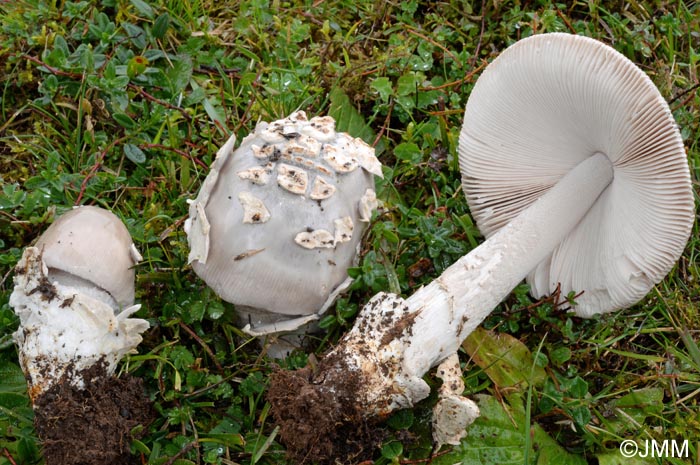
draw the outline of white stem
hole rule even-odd
[[[413,330],[414,337],[406,351],[404,367],[407,371],[420,376],[437,363],[457,350],[460,344],[524,278],[561,243],[564,238],[582,219],[613,179],[613,166],[605,155],[598,153],[582,162],[569,172],[551,189],[507,225],[475,249],[448,268],[435,281],[419,290],[406,300],[410,311],[419,311]]]
[[[363,375],[362,389],[355,394],[359,404],[364,405],[368,415],[383,415],[397,408],[409,407],[429,394],[429,388],[421,378],[430,368],[457,351],[461,343],[537,264],[547,257],[586,214],[613,179],[613,166],[604,154],[595,154],[575,167],[544,195],[489,239],[444,271],[440,277],[405,300],[395,295],[382,293],[374,297],[362,310],[354,326],[328,358],[343,361],[327,379],[345,379],[348,368]]]

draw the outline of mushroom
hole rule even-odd
[[[270,123],[261,122],[234,152],[235,136],[231,137],[219,151],[196,199],[191,202],[189,217],[185,224],[191,251],[189,259],[195,272],[223,299],[234,304],[245,331],[255,336],[294,330],[318,318],[350,282],[346,271],[354,262],[362,234],[377,203],[374,193],[374,176],[382,176],[381,165],[374,155],[373,149],[360,139],[335,131],[335,122],[330,116],[307,119],[305,112],[299,111],[284,119]]]
[[[141,387],[113,377],[118,362],[127,354],[133,352],[142,339],[141,334],[149,326],[146,320],[131,317],[141,307],[134,304],[134,264],[141,258],[134,246],[126,228],[115,215],[100,208],[84,206],[74,209],[61,216],[47,229],[34,246],[26,248],[15,269],[14,288],[9,301],[20,321],[18,330],[13,335],[18,348],[19,361],[27,379],[30,397],[35,411],[35,425],[40,438],[45,442],[44,453],[47,465],[85,463],[85,456],[107,459],[91,450],[90,443],[125,444],[120,450],[106,450],[108,457],[129,456],[129,430],[145,419],[134,413],[130,419],[117,419],[107,428],[88,428],[85,422],[92,422],[94,412],[137,406],[122,404],[128,399],[140,405],[149,405]],[[56,439],[66,427],[89,432],[85,446],[68,458],[63,456],[61,448]],[[78,411],[71,408],[75,399],[80,399]],[[116,398],[110,395],[113,390],[121,394]]]
[[[549,224],[571,217],[575,224],[555,246],[545,245],[546,256],[527,272],[527,281],[535,298],[550,294],[560,285],[562,295],[583,290],[574,307],[577,316],[587,317],[631,306],[644,297],[655,283],[661,281],[681,255],[692,226],[694,206],[688,166],[681,137],[668,106],[649,78],[623,55],[593,39],[565,34],[546,34],[523,40],[503,53],[484,73],[469,99],[459,143],[463,185],[469,206],[480,230],[489,239],[558,183],[573,196],[569,205],[562,196],[551,199],[565,210],[559,215],[550,205],[543,208]],[[560,179],[579,165],[580,174],[564,184]],[[575,206],[585,213],[577,219],[569,209]],[[601,185],[587,192],[582,184],[592,186],[595,181]],[[508,245],[518,246],[508,238]]]
[[[15,269],[14,288],[10,298],[10,304],[20,319],[20,326],[13,336],[19,348],[20,363],[28,379],[30,398],[35,399],[66,375],[74,386],[82,386],[82,372],[98,362],[105,364],[105,375],[113,375],[117,362],[126,354],[132,352],[142,339],[140,334],[148,328],[146,320],[130,318],[141,306],[134,304],[134,274],[133,265],[141,259],[126,228],[116,216],[101,208],[85,206],[76,208],[59,217],[41,236],[34,247],[27,247]]]
[[[551,293],[560,283],[562,292],[583,291],[573,309],[583,317],[633,305],[667,274],[682,252],[692,227],[694,207],[687,161],[681,137],[667,104],[649,78],[623,55],[596,40],[567,34],[544,34],[522,40],[505,50],[482,74],[469,97],[459,143],[463,186],[477,223],[488,239],[407,299],[388,293],[379,293],[362,309],[354,325],[313,374],[276,373],[271,388],[302,375],[315,395],[304,389],[301,404],[312,398],[344,406],[337,419],[341,424],[351,406],[362,418],[385,416],[394,409],[410,407],[430,393],[422,375],[455,352],[467,336],[526,276],[535,296]],[[305,420],[284,417],[291,399],[272,396],[271,401],[283,440],[292,437]],[[464,404],[461,411],[449,416],[448,431],[455,431],[454,422],[466,424],[474,417],[472,405]],[[455,441],[454,433],[448,433],[441,442]]]

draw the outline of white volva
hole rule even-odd
[[[143,319],[128,318],[141,307],[135,304],[115,315],[113,308],[100,300],[79,292],[74,288],[47,281],[48,270],[43,262],[39,248],[26,248],[17,268],[14,290],[10,298],[10,304],[20,319],[20,327],[13,336],[18,346],[20,363],[30,382],[30,395],[33,399],[61,380],[61,376],[67,376],[76,387],[82,387],[82,372],[98,362],[104,363],[108,374],[113,374],[117,363],[125,355],[133,351],[142,339],[140,334],[150,326]]]
[[[384,415],[395,409],[409,407],[428,395],[429,388],[422,378],[429,369],[456,352],[464,338],[527,276],[536,296],[551,293],[560,282],[565,296],[571,290],[584,292],[575,309],[582,317],[632,305],[669,271],[682,252],[692,227],[694,207],[688,166],[681,138],[666,102],[643,72],[621,54],[595,40],[564,34],[546,34],[525,39],[504,51],[483,73],[469,97],[459,147],[464,189],[475,219],[489,239],[444,271],[436,280],[405,299],[385,292],[376,296],[362,309],[353,328],[327,357],[334,362],[315,377],[319,389],[334,392],[335,386],[351,370],[362,378],[355,399],[368,416]],[[451,401],[453,412],[434,426],[437,442],[456,442],[455,425],[463,425],[462,436],[474,416],[473,405]]]

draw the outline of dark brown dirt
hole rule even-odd
[[[354,464],[370,459],[384,436],[384,431],[362,415],[355,400],[361,380],[352,372],[333,365],[334,360],[322,359],[316,376],[309,367],[295,371],[280,370],[272,374],[267,397],[272,407],[271,411],[276,424],[280,427],[279,436],[286,448],[288,457],[292,463],[345,464]],[[327,375],[340,372],[342,376]],[[322,379],[317,376],[325,374]]]
[[[132,463],[130,453],[131,429],[140,424],[147,424],[154,418],[151,404],[143,389],[142,380],[127,375],[121,378],[106,377],[104,368],[101,364],[97,364],[84,373],[85,389],[78,389],[70,385],[65,379],[38,397],[35,402],[35,427],[43,445],[43,453],[47,465],[128,465]]]

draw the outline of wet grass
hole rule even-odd
[[[190,269],[182,223],[219,145],[233,132],[241,139],[261,120],[278,119],[299,108],[313,116],[355,107],[364,121],[347,124],[375,146],[387,172],[377,189],[387,211],[373,222],[364,244],[354,286],[321,322],[325,330],[308,353],[296,353],[283,362],[285,368],[301,367],[328,348],[349,328],[359,307],[378,291],[389,290],[409,295],[481,241],[461,191],[455,148],[464,106],[481,69],[509,44],[534,33],[558,31],[588,35],[609,44],[642,67],[667,99],[683,135],[696,194],[700,179],[699,6],[692,2],[430,2],[318,1],[314,2],[122,0],[84,1],[0,0],[0,339],[0,465],[39,463],[40,453],[11,335],[18,323],[7,302],[12,288],[12,269],[26,246],[60,213],[79,203],[109,207],[125,221],[145,259],[137,269],[139,314],[153,325],[137,353],[124,362],[120,368],[144,379],[159,416],[133,448],[137,464],[286,463],[263,393],[273,365],[234,324],[233,307],[217,298]],[[610,316],[584,321],[533,301],[521,285],[483,325],[511,340],[509,347],[523,354],[518,365],[527,383],[511,385],[488,363],[477,363],[473,353],[461,352],[468,395],[479,396],[492,421],[477,423],[462,446],[440,450],[432,463],[621,463],[618,447],[623,440],[689,440],[689,457],[637,463],[697,463],[700,428],[700,235],[696,226],[678,266],[635,307]],[[387,422],[387,438],[375,454],[375,463],[423,463],[432,453],[428,417],[432,397],[412,410],[398,413]]]

